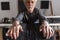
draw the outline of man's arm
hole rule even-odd
[[[48,20],[47,22],[47,18],[46,18],[42,15],[40,13],[39,17],[40,27],[40,33],[42,30],[43,34],[43,37],[47,39],[51,38],[54,34],[54,31],[52,27],[50,26]]]
[[[12,24],[11,29],[10,27],[7,33],[6,33],[8,37],[9,35],[12,39],[14,39],[12,38],[17,39],[18,35],[19,37],[19,32],[23,31],[22,26],[20,24],[23,17],[23,14],[19,14],[16,18]]]

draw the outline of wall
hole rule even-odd
[[[36,7],[40,10],[41,14],[45,15],[46,16],[51,16],[51,11],[50,2],[49,3],[49,8],[47,9],[43,9],[39,8],[41,7],[41,1],[50,1],[52,0],[38,0],[37,3]]]
[[[60,16],[60,0],[48,0],[52,2],[52,4],[53,16]],[[51,5],[49,3],[49,9],[40,9],[40,2],[41,0],[39,0],[38,0],[37,5],[36,7],[39,8],[41,13],[42,13],[47,16],[50,16],[51,14]],[[43,1],[44,1],[46,0],[42,0]]]
[[[18,11],[18,0],[0,0],[0,19],[6,17],[10,17],[8,18],[15,17],[17,15]],[[56,15],[60,15],[60,3],[59,5],[60,0],[50,0],[48,1],[52,1],[53,14]],[[40,12],[45,15],[48,16],[46,15],[50,16],[51,14],[51,9],[49,4],[49,9],[41,9],[40,8],[41,3],[40,5],[41,1],[40,3],[41,0],[40,0],[38,0],[36,7],[41,10],[40,11]],[[1,10],[1,2],[3,2],[6,1],[10,2],[10,10]],[[42,0],[42,1],[46,1],[44,0]]]
[[[0,0],[0,19],[4,18],[5,17],[10,17],[8,18],[15,17],[17,15],[18,11],[18,7],[17,3],[18,5],[17,1],[19,0]],[[1,10],[1,2],[10,2],[10,10]]]
[[[15,17],[17,15],[18,11],[18,0],[0,0],[0,19],[4,18],[5,17],[10,17],[8,18]],[[48,14],[46,15],[50,15],[49,9],[40,9],[40,7],[41,3],[40,5],[41,1],[40,3],[41,0],[38,0],[36,7],[41,10],[40,11],[40,12],[45,15]],[[5,1],[10,2],[10,10],[1,10],[1,2],[7,2]],[[43,1],[45,0],[42,0]]]
[[[52,0],[53,10],[54,15],[56,16],[60,16],[60,0]]]

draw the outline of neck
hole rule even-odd
[[[34,10],[30,10],[32,11],[28,10],[29,13],[33,13]]]

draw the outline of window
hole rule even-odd
[[[1,2],[1,10],[10,10],[10,6],[9,2]]]
[[[49,7],[49,1],[41,1],[41,9],[48,9]]]

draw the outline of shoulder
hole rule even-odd
[[[38,15],[42,15],[41,14],[38,8],[34,8],[34,13]]]
[[[22,20],[24,16],[24,12],[22,12],[18,14],[17,13],[16,20],[21,21]]]
[[[37,8],[34,9],[35,12],[39,12],[39,9]]]
[[[38,14],[40,16],[44,16],[38,8],[35,8],[34,10],[36,14]]]

